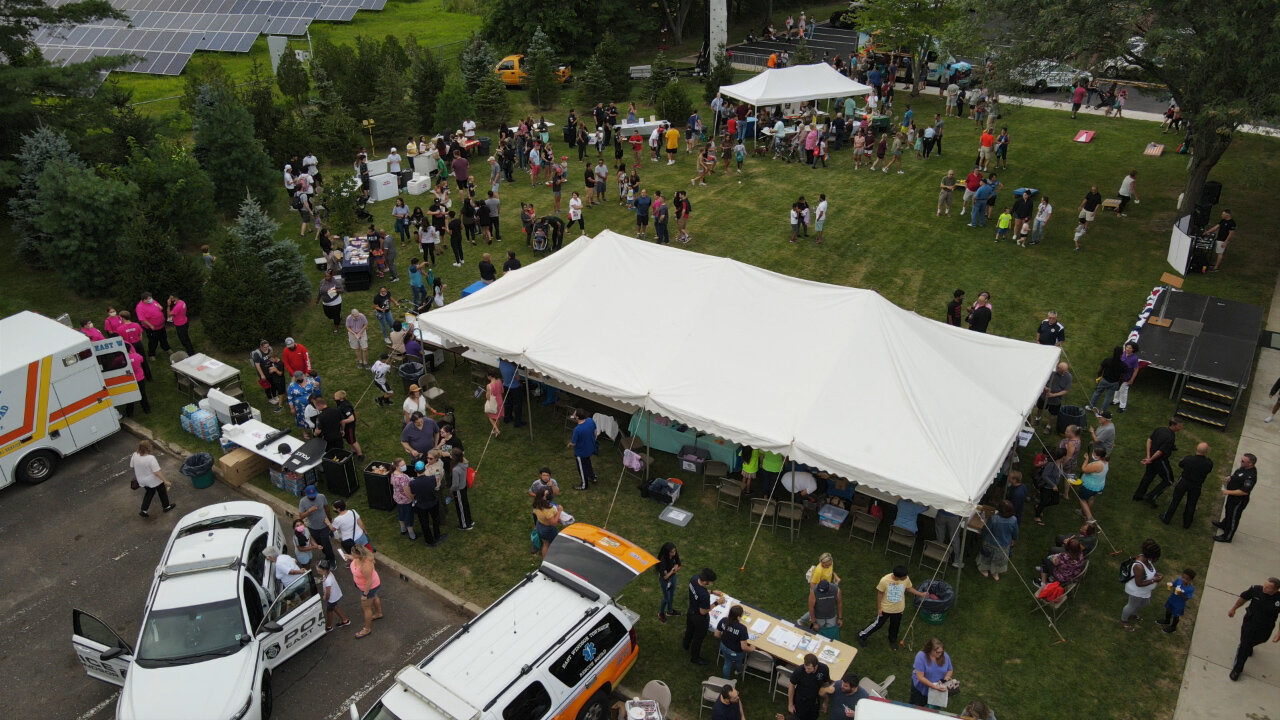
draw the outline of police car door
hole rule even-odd
[[[132,661],[133,650],[109,627],[95,617],[77,609],[73,609],[73,647],[81,664],[89,676],[123,687],[127,670]]]
[[[312,570],[304,575],[296,576],[296,580],[279,594],[269,608],[257,635],[264,665],[271,670],[325,634],[325,623],[321,597]]]

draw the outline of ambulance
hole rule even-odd
[[[97,341],[53,319],[27,311],[0,320],[0,489],[16,481],[35,485],[51,477],[61,459],[119,431],[120,427],[118,407],[142,399],[123,338],[115,337]]]

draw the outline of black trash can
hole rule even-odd
[[[416,384],[425,371],[423,363],[407,360],[400,365],[398,371],[403,383],[403,388],[406,395],[409,393],[409,386]]]
[[[326,485],[326,494],[349,497],[355,493],[359,486],[353,453],[345,450],[330,450],[325,453],[321,465]]]
[[[486,159],[490,155],[491,141],[490,137],[479,137],[479,156]]]
[[[180,473],[191,478],[193,486],[198,489],[208,488],[212,485],[214,477],[212,471],[214,460],[211,454],[201,452],[188,457],[180,468]]]
[[[364,474],[367,502],[371,509],[388,511],[396,509],[389,480],[391,475],[392,467],[390,463],[375,461],[365,467]],[[386,470],[380,473],[379,470]]]
[[[918,588],[921,592],[936,595],[938,599],[934,600],[926,598],[915,598],[914,603],[920,610],[921,619],[930,624],[940,624],[945,620],[947,611],[953,607],[956,597],[954,588],[947,582],[937,579],[931,579],[922,583]]]
[[[1063,405],[1060,409],[1057,418],[1057,432],[1062,434],[1069,425],[1077,425],[1083,429],[1085,426],[1085,414],[1084,409],[1078,406],[1070,405]]]

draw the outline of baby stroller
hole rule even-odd
[[[547,232],[547,227],[545,223],[539,223],[534,227],[532,239],[532,249],[536,252],[543,252],[547,250],[548,241]]]

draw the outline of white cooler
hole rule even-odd
[[[367,161],[368,172],[371,177],[387,173],[388,171],[388,162],[385,158],[380,160],[371,160]]]
[[[388,173],[371,176],[370,201],[375,202],[390,199],[394,199],[398,194],[398,181],[395,175]]]
[[[415,173],[419,175],[428,176],[436,169],[436,163],[433,156],[425,155],[417,155],[410,159],[410,164]]]
[[[431,177],[420,175],[415,175],[407,184],[407,190],[410,195],[421,195],[429,191],[431,187]]]

